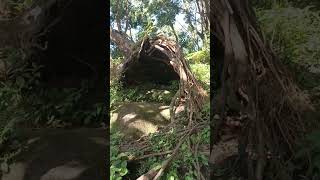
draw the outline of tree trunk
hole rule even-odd
[[[170,28],[171,28],[173,33],[175,37],[176,42],[179,43],[179,39],[177,34],[174,28],[173,24],[170,24]]]
[[[123,53],[123,54],[126,59],[129,58],[132,52],[132,47],[133,49],[134,42],[130,40],[130,39],[127,35],[116,30],[110,28],[110,40],[114,42],[117,46]]]
[[[302,114],[313,111],[313,109],[307,96],[303,94],[292,80],[291,75],[269,47],[260,30],[253,12],[247,1],[229,0],[214,0],[211,4],[211,17],[213,18],[214,26],[215,41],[221,41],[218,44],[223,47],[223,57],[215,60],[220,61],[214,64],[222,64],[221,79],[221,95],[218,101],[222,103],[214,123],[215,124],[213,140],[213,146],[211,152],[210,163],[214,164],[218,164],[232,156],[239,155],[243,163],[248,165],[248,174],[249,179],[255,179],[259,180],[263,179],[263,173],[266,166],[268,153],[283,160],[287,157],[281,154],[292,154],[297,138],[302,137],[306,131],[312,127],[310,122],[302,121]],[[267,163],[282,165],[279,161],[270,159]],[[227,146],[229,151],[223,150]]]

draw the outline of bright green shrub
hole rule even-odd
[[[208,90],[210,89],[210,65],[206,64],[191,64],[190,66],[191,70],[194,74],[197,80],[198,80],[203,84],[205,89]]]
[[[200,50],[202,51],[198,51],[193,53],[188,54],[186,57],[187,60],[192,63],[201,63],[210,64],[210,55],[209,51],[204,50]]]
[[[111,166],[110,167],[110,179],[113,180],[121,180],[123,176],[124,176],[128,173],[127,164],[128,157],[126,153],[121,153],[119,150],[119,145],[121,141],[123,135],[118,132],[112,132],[111,134],[110,159]]]

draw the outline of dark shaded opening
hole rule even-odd
[[[136,85],[146,83],[150,83],[168,85],[173,81],[176,81],[180,79],[179,75],[177,73],[170,64],[170,60],[165,54],[160,51],[156,50],[151,56],[145,55],[147,54],[142,53],[137,60],[130,63],[125,64],[124,67],[125,69],[123,73],[123,80],[124,84],[128,86],[132,85]]]
[[[91,89],[90,94],[94,95],[98,101],[103,100],[104,74],[105,69],[104,62],[106,55],[106,47],[105,30],[103,24],[105,24],[104,3],[99,1],[94,1],[76,0],[78,1],[73,1],[65,8],[62,11],[58,4],[50,8],[48,12],[50,17],[61,17],[58,21],[42,39],[48,43],[47,49],[41,53],[42,55],[40,62],[43,66],[42,73],[42,80],[47,88],[80,88],[83,81],[87,81]],[[48,25],[54,21],[48,19]]]

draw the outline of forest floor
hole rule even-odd
[[[110,62],[110,110],[110,164],[110,179],[136,179],[162,166],[165,161],[169,159],[173,159],[165,171],[161,179],[195,179],[198,171],[202,171],[202,175],[207,175],[209,151],[209,141],[210,137],[209,124],[209,104],[208,102],[193,125],[196,127],[194,133],[185,139],[183,137],[190,131],[186,117],[186,112],[183,103],[176,107],[176,114],[173,122],[171,122],[170,111],[170,106],[172,99],[179,88],[179,81],[171,81],[166,84],[156,84],[146,82],[135,86],[125,87],[118,81],[117,65],[118,61],[116,60]],[[209,77],[210,73],[209,63],[206,63],[200,62],[191,62],[191,68],[198,80],[204,85],[205,88],[209,93],[210,85]],[[177,154],[174,155],[175,148],[179,150]]]
[[[102,128],[57,129],[36,129],[26,128],[24,129],[19,129],[19,144],[18,153],[10,162],[2,163],[1,167],[2,171],[2,180],[33,180],[37,179],[44,180],[54,179],[65,180],[73,179],[82,180],[86,180],[90,179],[95,180],[100,180],[106,177],[106,171],[105,166],[107,155],[106,155],[108,143],[106,136],[106,130]]]
[[[175,121],[179,122],[178,125],[171,122],[170,113],[170,103],[173,96],[177,90],[176,84],[166,86],[162,85],[143,84],[137,87],[129,88],[123,88],[117,91],[117,94],[112,94],[110,97],[118,100],[113,105],[110,116],[111,150],[111,165],[116,167],[111,167],[111,174],[113,169],[117,170],[123,179],[136,179],[161,163],[169,157],[181,139],[181,137],[186,130],[183,118],[185,113],[185,109],[183,105],[178,106],[176,109]],[[185,177],[191,171],[192,163],[186,161],[193,161],[197,158],[192,154],[188,148],[187,143],[183,144],[185,155],[179,155],[171,167],[168,167],[164,179],[171,177]],[[208,133],[204,128],[200,128],[196,138],[200,138],[199,153],[201,156],[201,161],[207,161],[206,157],[209,157],[209,144],[205,140],[209,140]],[[204,174],[207,170],[203,169]],[[122,99],[116,99],[120,96]],[[110,175],[114,178],[118,177]]]
[[[156,102],[124,102],[118,103],[118,107],[111,115],[110,124],[111,132],[119,132],[122,134],[121,145],[119,148],[121,152],[129,152],[135,149],[143,149],[144,143],[138,143],[138,141],[144,137],[146,137],[159,131],[159,129],[169,126],[170,122],[170,115],[169,108],[168,104]],[[139,161],[137,161],[128,163],[128,170],[131,172],[137,172],[139,168]],[[124,177],[126,179],[136,179],[138,176],[138,174],[132,174]]]
[[[138,139],[145,135],[156,132],[158,128],[167,125],[170,121],[170,117],[169,106],[161,103],[143,102],[129,102],[125,103],[121,103],[119,108],[114,112],[113,112],[111,117],[110,128],[115,128],[125,134],[125,139]]]

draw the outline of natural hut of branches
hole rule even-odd
[[[154,169],[143,175],[138,179],[158,179],[176,156],[181,145],[194,131],[198,127],[195,122],[195,118],[201,109],[208,96],[206,92],[197,81],[192,73],[188,64],[185,59],[179,46],[176,42],[169,39],[163,36],[158,36],[154,38],[145,37],[142,41],[138,42],[128,59],[122,64],[121,75],[120,79],[126,86],[139,84],[145,82],[164,83],[173,80],[180,80],[179,88],[172,100],[170,106],[170,112],[171,122],[174,124],[181,122],[175,122],[175,108],[183,102],[188,115],[185,119],[188,124],[188,126],[185,133],[176,147],[173,151],[171,156],[163,163],[160,169],[154,170]]]
[[[260,30],[253,12],[247,1],[229,0],[215,0],[212,4],[211,16],[214,24],[214,35],[219,43],[214,43],[220,47],[216,48],[224,50],[221,58],[215,60],[217,64],[223,64],[221,83],[221,96],[217,97],[217,101],[221,102],[221,107],[215,108],[214,131],[214,146],[212,147],[210,161],[214,165],[218,165],[231,157],[236,155],[240,157],[243,167],[241,176],[247,176],[246,179],[251,179],[259,180],[263,179],[266,169],[271,175],[271,179],[286,179],[291,176],[284,171],[283,164],[292,156],[298,138],[301,138],[312,126],[313,121],[309,119],[305,119],[304,114],[308,114],[313,111],[313,107],[310,105],[308,97],[304,94],[301,91],[293,81],[290,74],[274,53]]]
[[[191,113],[198,112],[201,108],[207,95],[204,90],[197,81],[191,71],[189,66],[184,58],[180,48],[175,42],[163,36],[159,36],[154,38],[145,37],[133,52],[129,58],[122,64],[121,77],[121,81],[126,85],[136,84],[146,82],[165,83],[171,80],[180,80],[180,88],[174,97],[171,105],[174,107],[177,102],[181,100],[188,102],[187,105]]]

